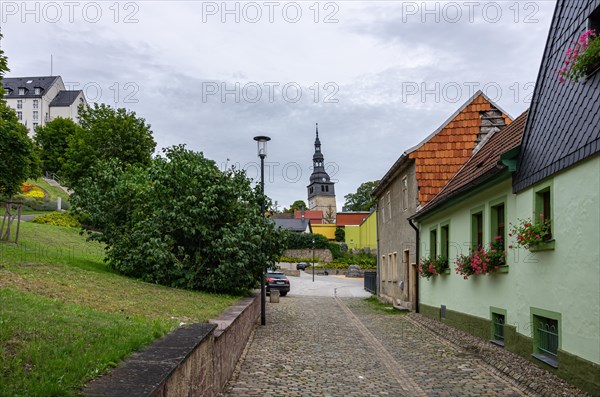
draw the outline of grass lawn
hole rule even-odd
[[[45,190],[50,196],[50,201],[56,201],[57,197],[61,197],[63,201],[69,199],[69,194],[59,187],[53,186],[47,183],[44,179],[40,178],[35,180],[28,180],[27,182],[38,186]]]
[[[99,243],[86,242],[77,229],[28,223],[21,223],[20,246],[0,244],[0,319],[0,396],[48,396],[77,395],[82,385],[97,375],[105,372],[125,356],[163,335],[181,323],[200,322],[217,316],[240,297],[179,290],[146,283],[120,276],[107,269],[103,262],[103,248]]]

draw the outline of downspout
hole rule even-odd
[[[380,293],[380,265],[381,267],[380,258],[380,247],[379,224],[379,200],[375,206],[376,214],[376,249],[377,261],[376,284],[377,289],[376,291],[376,295],[379,299]]]
[[[420,248],[420,236],[418,227],[414,224],[412,219],[408,217],[408,221],[411,227],[415,230],[416,234],[416,243],[415,254],[417,263],[419,263],[420,257],[419,246]],[[420,277],[417,271],[415,287],[416,291],[415,292],[415,312],[419,314],[419,281]]]

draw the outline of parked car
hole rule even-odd
[[[279,290],[281,296],[285,296],[290,290],[290,283],[285,274],[281,272],[277,272],[269,271],[266,275],[266,282],[265,284],[267,293],[270,293],[271,289],[275,290]]]
[[[309,267],[311,265],[305,262],[299,262],[301,263],[297,263],[296,268],[298,270],[304,270]]]

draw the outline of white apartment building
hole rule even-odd
[[[62,78],[58,76],[43,76],[41,77],[6,77],[1,80],[5,90],[5,98],[8,105],[16,111],[19,121],[25,125],[32,134],[36,127],[44,124],[58,117],[69,118],[78,123],[78,106],[82,104],[87,107],[87,102],[82,90],[66,90]]]

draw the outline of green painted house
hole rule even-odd
[[[440,192],[411,218],[418,223],[420,271],[418,306],[421,313],[448,323],[526,357],[593,395],[600,395],[600,103],[600,73],[592,67],[580,81],[561,83],[555,71],[563,64],[565,51],[588,27],[600,22],[600,1],[569,2],[560,0],[557,4],[531,108],[508,126],[487,136],[474,151],[471,158]]]

